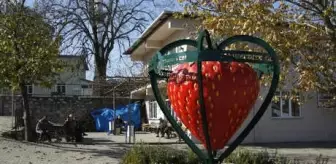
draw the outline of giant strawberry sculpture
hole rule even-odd
[[[252,36],[240,35],[230,37],[217,44],[212,44],[208,31],[204,30],[199,35],[197,40],[185,39],[178,40],[168,44],[155,54],[149,64],[148,72],[150,76],[151,84],[154,95],[162,111],[175,130],[197,156],[202,160],[204,164],[216,164],[220,163],[233,152],[233,151],[244,139],[250,132],[264,114],[272,100],[278,84],[280,71],[278,59],[274,51],[271,46],[261,39]],[[255,103],[259,93],[259,78],[265,74],[272,75],[272,80],[267,94],[263,99],[264,101],[256,111],[252,118],[235,138],[227,149],[219,154],[217,150],[222,149],[237,131],[245,120]],[[166,91],[168,98],[171,102],[171,106],[179,119],[188,129],[192,134],[202,142],[207,152],[205,153],[186,135],[171,113],[165,102],[165,95],[159,87],[159,80],[167,80],[168,82]],[[262,48],[257,51],[229,50],[226,48],[235,43],[246,43]],[[186,52],[168,53],[181,48],[181,46],[187,47]],[[212,45],[216,45],[215,49]]]
[[[248,64],[233,62],[213,62],[207,61],[202,63],[203,89],[208,128],[208,133],[211,139],[211,147],[215,150],[223,148],[225,145],[244,121],[257,98],[259,91],[259,82],[256,73]],[[190,131],[197,138],[205,145],[205,137],[203,132],[200,108],[197,78],[197,65],[194,63],[185,63],[177,66],[169,77],[167,88],[168,97],[171,102],[173,109],[182,122]]]

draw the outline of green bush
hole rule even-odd
[[[237,150],[230,155],[230,156],[225,159],[225,162],[229,163],[240,164],[283,164],[288,164],[288,163],[287,159],[280,156],[277,156],[275,153],[273,156],[266,151],[262,151],[262,152],[259,151],[255,153],[251,152],[253,151],[242,149],[237,149]]]
[[[137,145],[135,145],[132,149],[128,151],[122,159],[122,164],[198,164],[200,163],[197,157],[193,152],[189,151],[177,150],[167,146],[153,146],[141,144]]]
[[[166,146],[153,146],[142,144],[138,144],[140,145],[135,145],[132,149],[128,151],[122,159],[122,164],[200,164],[201,162],[195,154],[190,150],[189,151],[179,150]],[[311,161],[310,163],[304,162],[297,159],[290,159],[280,155],[277,153],[271,154],[266,151],[253,151],[245,149],[237,149],[228,157],[224,161],[225,164],[327,164],[328,160],[327,158],[320,156],[317,157],[315,161]]]
[[[224,163],[243,164],[327,164],[328,162],[328,158],[324,157],[321,155],[316,158],[315,161],[308,161],[310,162],[300,160],[295,158],[290,159],[284,156],[277,153],[271,154],[269,152],[265,151],[258,151],[254,152],[250,150],[244,149],[237,149],[228,157],[224,160]]]

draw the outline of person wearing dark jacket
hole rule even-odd
[[[157,130],[157,136],[155,137],[159,137],[160,132],[161,133],[161,137],[164,137],[164,135],[168,126],[168,124],[167,120],[163,120],[162,118],[159,119],[160,123],[159,121],[159,126]]]
[[[51,137],[48,131],[48,128],[53,125],[48,121],[48,120],[47,116],[43,116],[38,122],[36,125],[36,132],[38,135],[38,140],[41,141],[44,136],[47,137],[48,141],[51,142]]]
[[[67,142],[75,140],[76,124],[76,122],[73,117],[72,114],[69,114],[69,115],[65,122],[64,123],[63,127],[64,127],[65,132],[66,136],[66,140]]]
[[[115,120],[115,126],[116,128],[120,128],[120,134],[122,134],[121,130],[124,123],[119,114],[118,116]]]
[[[81,142],[83,141],[83,137],[85,133],[84,134],[84,129],[82,125],[79,121],[75,120],[76,124],[75,131],[75,138],[76,142]]]

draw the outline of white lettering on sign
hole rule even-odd
[[[181,61],[186,59],[187,58],[186,55],[182,55],[184,56],[179,56],[178,59],[178,61]]]

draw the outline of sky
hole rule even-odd
[[[120,55],[125,51],[123,50],[119,51],[121,50],[118,48],[114,48],[114,50],[110,53],[113,54],[110,60],[115,62],[112,63],[112,62],[108,64],[107,72],[107,76],[113,76],[118,69],[124,70],[125,69],[129,69],[129,65],[130,67],[132,64],[132,63],[129,56],[127,56],[123,55],[122,60],[120,60]],[[89,60],[90,64],[89,65],[89,71],[86,71],[86,79],[91,80],[93,80],[94,74],[94,61],[92,56]],[[156,9],[156,13],[155,17],[159,15],[163,10],[172,10],[168,8],[158,8],[160,9]],[[32,6],[35,0],[26,0],[26,3],[28,6]],[[131,36],[133,43],[140,35],[138,36]],[[148,25],[152,23],[153,22],[148,22]],[[129,73],[128,75],[124,75],[127,76],[131,76]],[[126,49],[129,47],[125,47]]]

